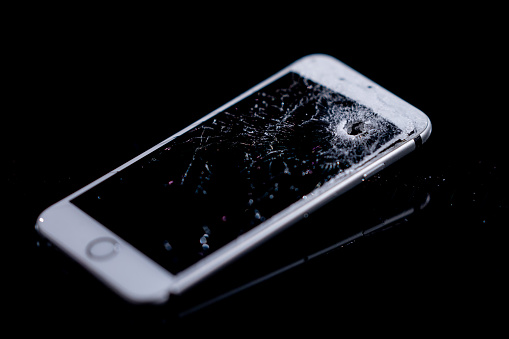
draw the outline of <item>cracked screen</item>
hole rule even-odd
[[[380,150],[402,132],[397,126],[361,104],[297,74],[291,72],[222,111],[154,151],[72,200],[74,204],[175,275],[302,198],[347,169]]]

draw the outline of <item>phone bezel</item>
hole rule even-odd
[[[321,54],[314,54],[300,59],[244,93],[124,164],[46,209],[38,218],[36,225],[38,231],[90,271],[124,298],[133,302],[147,302],[158,303],[165,302],[171,294],[178,294],[255,246],[349,189],[415,149],[417,145],[415,139],[426,141],[431,132],[431,123],[426,115],[419,110],[334,58]],[[369,158],[362,166],[344,172],[338,180],[332,180],[311,194],[295,203],[183,271],[175,275],[162,268],[135,248],[81,210],[69,201],[159,148],[173,139],[188,131],[257,91],[291,71],[296,72],[370,107],[382,115],[389,114],[406,114],[421,121],[422,129],[407,137],[408,139],[394,144]],[[87,254],[87,247],[92,241],[102,237],[114,238],[118,243],[119,250],[108,259],[98,260]],[[330,80],[320,79],[324,77],[349,81],[335,81],[333,86],[329,87]],[[314,70],[311,75],[304,72],[310,69]]]

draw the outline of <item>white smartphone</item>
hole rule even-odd
[[[133,302],[163,303],[172,294],[178,294],[311,212],[420,146],[431,134],[431,124],[427,116],[419,110],[337,60],[327,55],[315,54],[300,59],[238,97],[128,162],[46,209],[37,219],[36,228],[43,235],[126,299]]]

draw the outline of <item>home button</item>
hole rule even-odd
[[[107,237],[102,237],[94,240],[89,243],[86,250],[88,256],[93,259],[98,260],[102,260],[110,258],[118,252],[119,248],[119,243],[115,240],[111,238]]]

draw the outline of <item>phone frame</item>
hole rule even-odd
[[[192,124],[129,161],[46,209],[37,219],[36,230],[85,267],[111,288],[127,300],[137,303],[161,303],[167,301],[171,294],[178,294],[275,234],[292,224],[417,148],[428,139],[431,132],[431,123],[428,117],[419,110],[334,58],[321,54],[313,54],[300,59]],[[339,92],[371,108],[378,112],[392,106],[424,121],[426,127],[409,136],[408,140],[397,142],[385,148],[365,161],[363,165],[354,169],[347,169],[338,180],[331,180],[319,188],[262,223],[199,261],[175,276],[154,262],[138,250],[71,203],[71,200],[174,139],[283,76],[289,72],[296,71],[306,77],[298,68],[304,63],[326,64],[338,72],[326,75],[351,79]],[[90,246],[98,239],[110,239],[112,244],[111,255],[99,258],[91,255]]]

